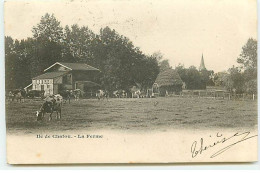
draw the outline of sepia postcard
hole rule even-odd
[[[251,162],[258,162],[257,63],[257,0],[77,0],[6,0],[4,6],[5,48],[5,103],[7,159],[7,164],[44,164],[145,163]]]

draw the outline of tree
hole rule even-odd
[[[175,69],[178,73],[182,80],[182,81],[186,83],[187,81],[187,69],[183,66],[185,65],[179,64]]]
[[[225,88],[231,92],[235,91],[237,93],[243,93],[244,91],[244,81],[241,71],[238,67],[234,67],[234,66],[228,70],[228,74],[224,80],[224,84]]]
[[[15,89],[17,84],[16,83],[17,76],[16,75],[16,70],[19,65],[18,58],[16,54],[15,49],[14,40],[10,37],[5,37],[5,72],[6,88],[9,89]]]
[[[11,89],[23,88],[24,87],[28,85],[31,81],[30,54],[29,48],[32,45],[28,45],[28,40],[20,40],[22,41],[15,40],[15,41],[10,37],[5,37],[5,55],[6,75],[6,88]]]
[[[95,34],[86,26],[79,27],[78,25],[66,26],[64,30],[59,22],[54,16],[47,13],[42,17],[40,21],[32,30],[33,34],[33,38],[29,38],[25,40],[18,41],[6,36],[6,62],[7,86],[10,88],[24,87],[30,83],[32,78],[43,73],[43,70],[58,61],[73,62],[79,62],[86,63],[100,69],[102,71],[100,72],[96,82],[100,83],[104,89],[111,91],[118,89],[123,89],[128,90],[131,86],[139,84],[145,89],[151,87],[155,80],[159,72],[158,57],[147,56],[126,37],[109,28],[110,27],[101,28],[99,34]],[[166,60],[166,65],[167,66],[169,60]]]
[[[205,69],[203,69],[200,71],[201,81],[201,89],[206,89],[206,86],[209,85],[211,86],[214,85],[214,84],[211,78],[209,77],[215,73],[211,70],[210,71]]]
[[[93,41],[94,44],[93,49],[94,61],[97,66],[102,72],[100,78],[100,82],[102,86],[110,91],[121,89],[127,90],[134,85],[141,84],[143,89],[150,87],[153,83],[158,74],[158,63],[155,57],[150,57],[143,54],[138,47],[134,47],[133,43],[127,38],[113,30],[108,27],[100,29],[100,34],[95,37]]]
[[[243,69],[245,70],[248,69],[257,69],[257,41],[252,38],[249,38],[246,44],[242,47],[242,51],[240,55],[237,59],[237,62],[241,64]]]
[[[192,66],[188,68],[187,71],[187,77],[185,83],[186,83],[187,89],[202,89],[201,86],[202,80],[201,82],[201,77],[199,72],[196,68],[195,66]]]
[[[159,51],[155,52],[154,52],[151,57],[156,59],[158,63],[159,62],[163,59],[163,54]]]
[[[256,94],[257,92],[257,42],[255,39],[251,38],[249,38],[246,44],[242,47],[242,51],[240,55],[237,59],[237,61],[240,65],[241,63],[241,67],[244,71],[242,75],[243,75],[244,89],[244,91],[252,94],[252,93]]]
[[[35,40],[35,59],[37,66],[37,67],[34,74],[37,75],[41,74],[45,68],[58,61],[62,61],[62,48],[63,50],[62,44],[64,37],[63,33],[63,29],[59,21],[55,18],[53,14],[51,15],[47,13],[41,18],[40,23],[33,27],[32,31],[33,33],[33,37]]]
[[[158,52],[153,53],[151,57],[157,60],[160,70],[160,72],[161,72],[167,69],[172,68],[169,63],[169,60],[167,59],[163,59],[163,55],[160,51],[156,51]]]
[[[216,73],[214,75],[214,80],[215,86],[220,86],[224,87],[224,79],[227,77],[224,77],[228,75],[228,72],[224,71]]]
[[[68,26],[65,27],[64,40],[63,59],[64,60],[68,62],[68,61],[77,62],[82,62],[87,63],[91,65],[94,65],[94,63],[93,46],[95,46],[93,43],[95,38],[95,34],[87,27],[83,26],[84,27],[80,27],[77,25],[72,25],[71,28]]]
[[[160,71],[161,72],[167,69],[171,68],[170,63],[169,65],[169,60],[167,59],[165,60],[163,60],[159,63]]]
[[[47,13],[45,15],[41,17],[40,23],[33,27],[32,32],[33,32],[33,36],[35,39],[39,39],[46,42],[53,42],[57,43],[62,41],[63,39],[63,29],[61,26],[59,21],[55,18],[53,14],[51,15]]]

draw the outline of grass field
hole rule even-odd
[[[45,116],[45,120],[38,122],[37,123],[35,113],[39,108],[43,101],[27,100],[23,103],[11,102],[13,103],[6,103],[6,114],[7,132],[14,134],[20,133],[27,134],[40,132],[57,131],[98,130],[103,129],[132,131],[150,131],[154,130],[163,131],[178,129],[216,129],[221,128],[248,129],[257,127],[257,101],[244,101],[222,100],[218,100],[202,98],[179,98],[170,97],[166,98],[153,98],[133,99],[129,98],[125,99],[115,99],[104,100],[88,99],[76,101],[72,101],[71,104],[64,104],[62,108],[62,120],[56,120],[56,113],[53,114],[53,120],[48,122],[48,116]]]

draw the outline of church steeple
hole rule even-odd
[[[204,62],[203,53],[202,55],[201,62],[199,67],[199,71],[207,69],[206,68]]]

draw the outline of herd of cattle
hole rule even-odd
[[[53,119],[52,118],[52,114],[55,112],[57,113],[56,117],[57,119],[61,119],[61,112],[62,104],[69,103],[70,103],[71,99],[73,99],[78,102],[79,98],[83,96],[83,92],[82,91],[78,89],[74,90],[67,90],[59,92],[59,94],[51,95],[46,96],[44,91],[30,90],[32,91],[26,92],[25,90],[21,89],[15,89],[17,90],[12,90],[8,92],[7,97],[8,102],[10,102],[10,103],[14,101],[20,102],[24,102],[25,98],[40,98],[44,101],[40,108],[36,113],[37,121],[43,120],[46,113],[49,113],[49,120]],[[109,97],[122,98],[132,97],[133,98],[138,98],[143,97],[141,91],[137,89],[134,89],[130,94],[130,95],[124,90],[117,90],[111,93],[110,93],[106,90],[97,90],[95,94],[95,96],[98,100],[103,99],[107,99],[107,101]]]
[[[112,97],[113,98],[129,98],[127,97],[134,98],[147,97],[147,95],[143,93],[139,90],[131,91],[133,92],[128,92],[124,90],[117,90],[110,93],[106,90],[97,90],[95,94],[95,97],[100,100],[101,99]],[[39,98],[43,99],[48,96],[46,96],[44,91],[37,90],[33,90],[26,92],[25,90],[21,89],[17,89],[15,90],[11,90],[9,91],[7,96],[8,100],[12,102],[12,101],[23,102],[25,98]],[[60,95],[63,97],[65,102],[68,101],[70,102],[70,99],[73,98],[77,101],[81,96],[81,98],[84,97],[84,92],[79,89],[74,89],[76,90],[68,90],[60,91],[59,94]]]

